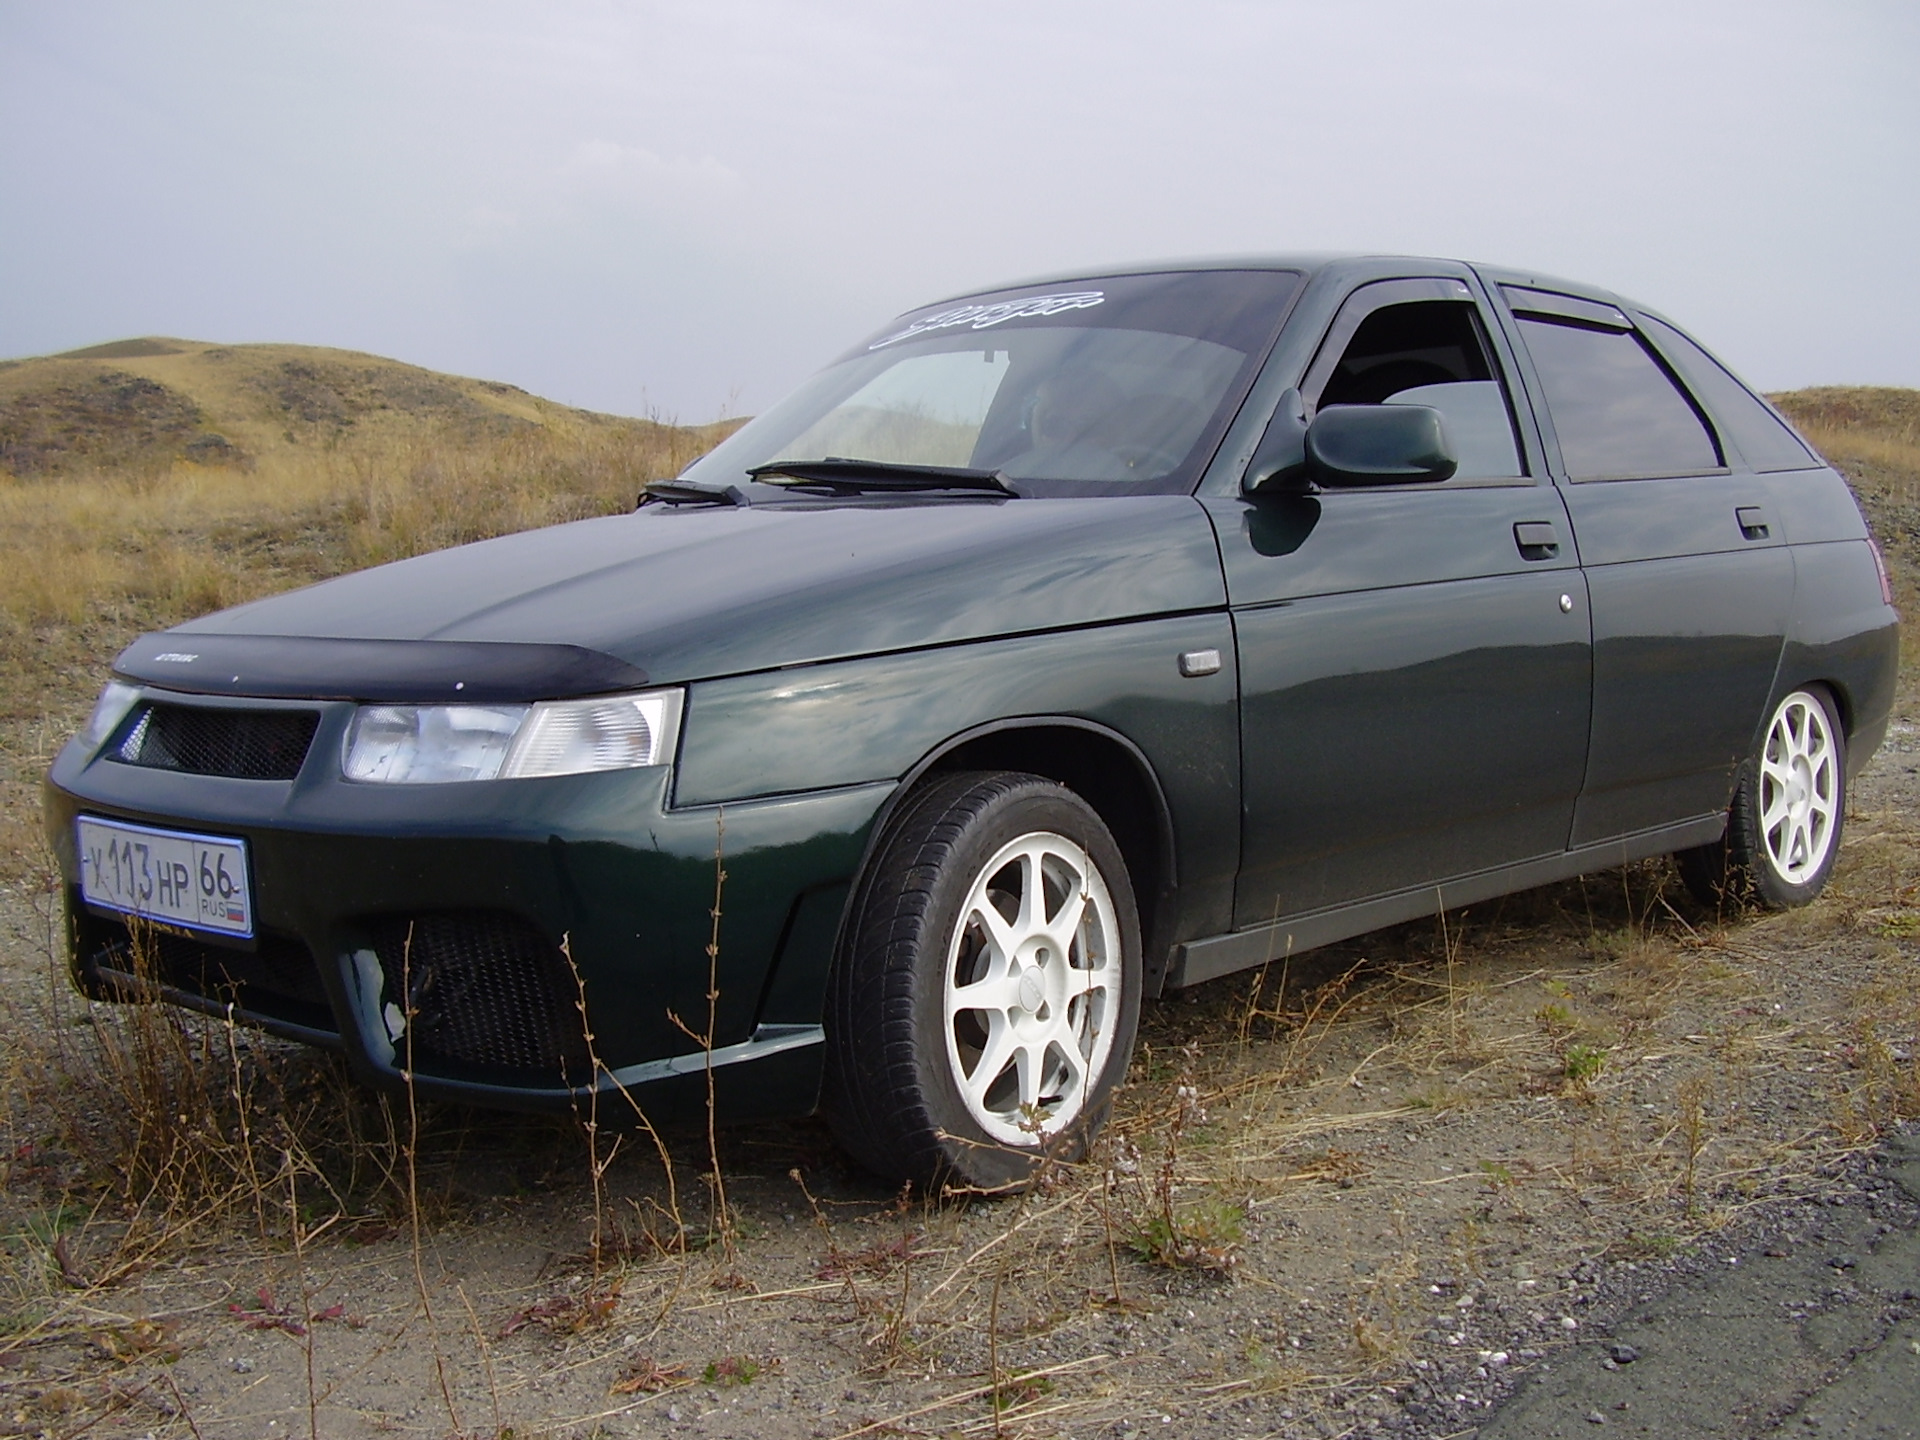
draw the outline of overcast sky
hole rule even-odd
[[[0,356],[44,353],[139,334],[338,345],[499,380],[582,406],[695,420],[761,409],[845,344],[900,310],[953,292],[1081,264],[1225,252],[1354,249],[1446,254],[1529,267],[1607,285],[1672,314],[1761,387],[1920,381],[1920,8],[1913,0],[1514,0],[954,0],[331,1],[312,3],[0,0]]]

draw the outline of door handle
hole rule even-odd
[[[1516,522],[1513,526],[1514,539],[1522,558],[1529,561],[1540,561],[1554,558],[1559,552],[1560,544],[1555,526],[1551,522],[1536,521],[1532,522]]]
[[[1770,538],[1770,525],[1764,509],[1759,506],[1738,506],[1736,510],[1736,519],[1744,539],[1752,541]]]

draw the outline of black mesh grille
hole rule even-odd
[[[471,911],[431,914],[383,922],[377,927],[375,948],[380,960],[389,999],[406,993],[414,1068],[431,1071],[436,1061],[516,1072],[548,1082],[578,1077],[587,1067],[588,1057],[575,980],[562,953],[540,930],[521,918],[499,912]],[[407,1039],[396,1043],[404,1063]]]
[[[265,780],[290,780],[296,776],[310,747],[320,716],[312,710],[200,708],[155,701],[144,705],[132,730],[112,755],[127,764],[194,774]]]
[[[255,951],[236,950],[145,925],[139,927],[140,954],[126,924],[115,921],[97,921],[94,967],[157,983],[224,1004],[230,1002],[250,1013],[332,1033],[337,1030],[332,1010],[310,951],[296,938],[263,934]]]

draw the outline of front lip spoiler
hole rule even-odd
[[[713,1049],[640,1062],[613,1071],[596,1064],[594,1082],[577,1086],[533,1086],[501,1083],[419,1071],[409,1074],[403,1065],[357,1055],[337,1031],[312,1027],[247,1009],[179,987],[146,981],[128,972],[95,963],[91,968],[92,979],[126,997],[155,999],[293,1041],[338,1051],[374,1072],[367,1078],[390,1090],[403,1091],[411,1084],[423,1095],[465,1103],[517,1110],[568,1112],[589,1108],[596,1100],[632,1098],[635,1110],[645,1112],[638,1101],[656,1088],[815,1047],[825,1047],[824,1027],[804,1024],[758,1024],[747,1040]]]
[[[652,1097],[712,1073],[717,1077],[781,1056],[797,1058],[801,1052],[817,1047],[824,1055],[824,1028],[816,1024],[759,1024],[748,1040],[714,1049],[643,1062],[612,1071],[597,1065],[593,1082],[586,1085],[541,1087],[503,1084],[408,1071],[400,1066],[380,1066],[375,1082],[391,1090],[405,1090],[410,1084],[425,1095],[495,1108],[545,1112],[581,1112],[606,1101],[625,1101],[643,1118],[653,1114]]]
[[[95,994],[95,986],[112,991],[113,999],[158,1000],[284,1038],[337,1051],[346,1049],[338,1030],[313,1027],[254,1011],[187,989],[156,982],[96,961],[87,966],[83,993]]]

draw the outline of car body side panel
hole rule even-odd
[[[675,804],[719,805],[747,797],[901,777],[951,737],[992,721],[1067,717],[1093,722],[1124,736],[1145,756],[1168,801],[1179,862],[1181,916],[1173,940],[1226,927],[1239,850],[1237,678],[1230,621],[1216,612],[923,651],[872,662],[838,663],[697,683],[689,691]],[[1218,651],[1222,669],[1209,675],[1182,676],[1178,657],[1202,650]]]
[[[1794,566],[1788,549],[1778,546],[1743,554],[1692,555],[1587,568],[1594,618],[1594,716],[1586,785],[1576,812],[1573,843],[1583,845],[1726,808],[1736,767],[1749,754],[1773,684],[1794,592]]]
[[[1559,596],[1583,596],[1577,573],[1479,578],[1432,587],[1432,595],[1397,587],[1310,599],[1237,614],[1244,670],[1261,675],[1261,689],[1245,701],[1246,859],[1237,907],[1237,923],[1246,925],[1562,850],[1586,749],[1588,665],[1585,598],[1563,613]]]
[[[1824,682],[1836,690],[1848,734],[1847,768],[1850,778],[1866,764],[1885,736],[1896,688],[1900,636],[1898,616],[1880,597],[1878,575],[1865,539],[1854,539],[1793,546],[1797,577],[1797,605],[1781,664],[1775,697],[1810,682]]]
[[[1405,487],[1208,502],[1227,562],[1243,682],[1244,855],[1235,924],[1249,925],[1563,850],[1586,756],[1589,691],[1588,609],[1560,498],[1552,486],[1524,482],[1505,485]],[[1514,526],[1548,524],[1560,538],[1558,555],[1523,559]]]
[[[1867,525],[1843,477],[1829,468],[1772,473],[1758,478],[1764,483],[1771,513],[1776,516],[1787,541],[1794,546],[1824,542],[1866,539]]]

